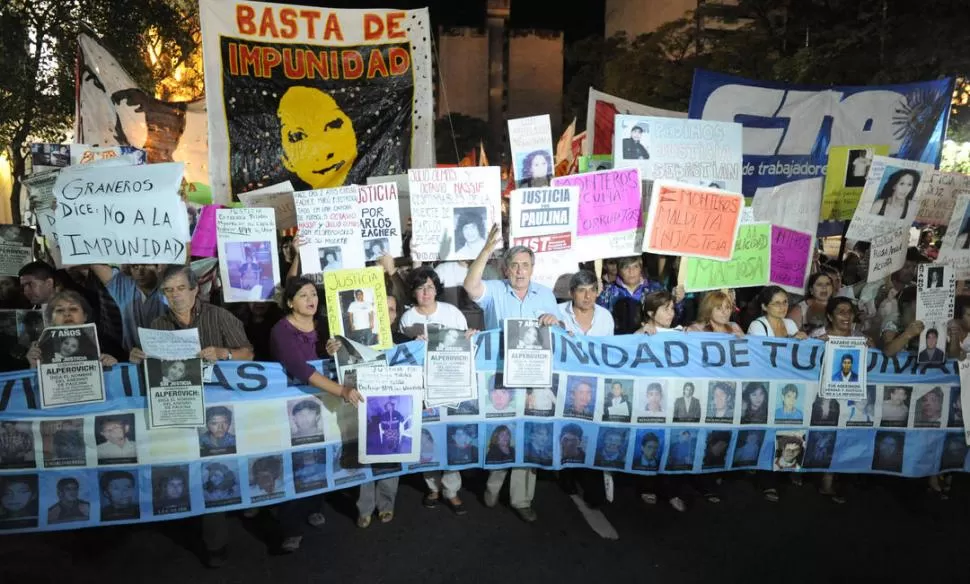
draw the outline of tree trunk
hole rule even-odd
[[[8,153],[10,157],[10,165],[12,173],[12,188],[10,197],[11,217],[11,223],[15,225],[21,224],[22,220],[20,209],[22,184],[21,180],[25,172],[25,158],[22,154],[21,150],[14,150],[12,147]]]

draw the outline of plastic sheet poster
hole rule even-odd
[[[58,203],[55,211],[56,229],[64,265],[153,263],[184,264],[186,259],[186,242],[190,240],[187,212],[178,194],[184,168],[180,162],[149,165],[104,167],[95,165],[71,167],[59,171],[53,190]]]
[[[554,171],[550,115],[542,115],[508,120],[509,138],[515,178],[517,188],[549,187]]]
[[[936,170],[928,170],[923,172],[916,198],[921,202],[916,218],[917,224],[946,226],[953,214],[956,203],[956,199],[959,194],[970,194],[970,175],[953,172],[947,172]]]
[[[501,224],[501,201],[502,187],[499,167],[455,167],[457,168],[413,169],[408,171],[412,222],[411,257],[417,261],[458,260],[474,260],[484,247],[489,231],[493,225]],[[502,249],[501,238],[496,249]]]
[[[249,208],[270,208],[274,210],[276,225],[277,229],[282,231],[291,229],[297,226],[297,221],[293,195],[294,189],[291,181],[284,181],[280,183],[238,194],[239,201]]]
[[[909,227],[915,219],[921,203],[918,197],[921,192],[919,188],[923,171],[932,170],[932,165],[887,157],[875,156],[860,199],[846,233],[846,239],[868,241],[874,237],[898,227]]]
[[[299,249],[302,270],[306,275],[343,269],[364,268],[365,260],[360,223],[361,213],[357,186],[352,185],[344,187],[295,192],[293,196],[298,220],[298,228],[303,243]]]
[[[858,205],[869,170],[876,155],[889,156],[889,144],[870,144],[866,145],[832,146],[828,152],[828,165],[825,179],[820,216],[821,220],[847,221],[851,219]]]
[[[577,213],[580,190],[575,187],[550,187],[546,188],[512,190],[509,197],[509,210],[510,246],[526,246],[535,253],[536,257],[532,280],[553,289],[562,276],[570,276],[577,271]]]
[[[275,288],[280,282],[278,242],[274,210],[269,208],[223,208],[216,211],[220,266],[220,275],[223,286],[224,301],[228,303],[239,302],[271,302]]]
[[[766,223],[740,224],[731,259],[724,261],[686,256],[682,261],[686,264],[686,278],[683,283],[687,292],[713,290],[725,288],[738,288],[767,285],[773,264],[773,249],[772,226]]]
[[[613,146],[614,168],[637,167],[644,181],[668,180],[737,192],[742,192],[742,126],[736,123],[626,115],[616,115]]]
[[[945,264],[920,264],[918,268],[917,278],[916,319],[922,322],[924,327],[920,335],[918,363],[940,363],[946,360],[948,333],[948,327],[954,315],[956,281],[953,268]]]
[[[644,252],[681,256],[689,256],[726,261],[732,257],[744,202],[742,195],[708,188],[667,181],[654,181],[643,247]]]
[[[9,397],[0,407],[6,448],[0,451],[0,484],[29,494],[22,506],[1,502],[0,529],[3,533],[70,529],[169,520],[272,504],[355,486],[380,478],[449,469],[530,467],[547,469],[588,468],[646,476],[750,471],[858,473],[913,477],[969,471],[958,363],[918,364],[914,353],[900,353],[891,358],[869,350],[866,391],[860,398],[833,399],[818,396],[824,342],[695,333],[595,338],[552,332],[553,384],[548,388],[513,388],[501,383],[501,330],[476,334],[476,372],[480,386],[500,388],[458,405],[421,411],[420,454],[417,462],[370,466],[359,462],[358,410],[334,396],[289,382],[279,363],[220,362],[206,390],[206,427],[195,429],[148,429],[141,367],[124,363],[104,370],[107,402],[40,411],[36,370],[0,374],[0,385]],[[390,349],[385,357],[390,368],[424,365],[424,342],[416,341]],[[488,456],[492,436],[509,438],[514,454]],[[174,476],[184,481],[181,492],[155,488]],[[78,498],[62,497],[58,485],[77,486]],[[324,374],[332,375],[331,361],[310,363]]]
[[[366,261],[375,261],[387,253],[396,258],[403,255],[402,239],[403,229],[399,208],[399,194],[396,182],[385,182],[358,186],[358,200],[360,211],[360,226],[362,243]]]
[[[332,270],[324,273],[324,284],[329,327],[332,336],[342,335],[366,347],[377,349],[385,349],[392,346],[391,332],[383,270],[379,266],[352,270]]]
[[[358,406],[358,460],[363,464],[414,462],[419,461],[421,448],[422,400],[424,394],[422,366],[403,365],[396,367],[363,369],[358,372],[357,387],[365,401]]]
[[[428,10],[368,9],[339,9],[245,1],[233,3],[203,0],[199,7],[203,47],[209,133],[209,167],[214,201],[229,204],[232,195],[289,179],[298,192],[364,183],[367,177],[403,173],[406,169],[432,166],[434,157],[431,46],[432,31]]]
[[[642,233],[643,219],[642,186],[638,168],[608,170],[554,178],[553,187],[579,187],[578,217],[576,227],[578,261],[627,256],[637,253],[638,236]]]

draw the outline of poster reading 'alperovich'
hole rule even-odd
[[[428,10],[336,9],[242,1],[200,0],[208,112],[210,173],[214,202],[229,203],[233,195],[290,179],[296,191],[363,183],[368,176],[400,174],[410,167],[427,167],[433,164],[430,40],[431,32]]]

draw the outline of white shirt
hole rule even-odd
[[[409,329],[416,325],[436,324],[448,328],[460,330],[467,330],[467,320],[465,316],[455,305],[439,301],[433,314],[425,315],[418,312],[416,307],[409,308],[402,316],[400,320],[400,331],[407,334]]]
[[[468,271],[467,267],[457,262],[444,262],[435,267],[435,271],[441,280],[444,287],[449,287],[462,286]]]
[[[748,329],[747,334],[754,336],[776,336],[767,318],[768,317],[762,316],[751,322]],[[785,318],[783,319],[787,335],[790,337],[796,334],[799,329],[797,324],[791,319]]]
[[[135,443],[126,439],[123,446],[118,446],[111,442],[105,442],[97,446],[98,459],[109,459],[132,458],[136,458],[137,454],[137,448]]]
[[[629,404],[626,402],[620,402],[620,398],[613,398],[610,405],[607,406],[607,414],[615,416],[626,416],[630,415]]]
[[[614,320],[611,314],[608,310],[601,306],[594,304],[594,310],[593,319],[589,331],[584,332],[581,326],[577,321],[573,310],[572,301],[568,301],[558,305],[567,331],[576,334],[588,336],[613,336],[614,332]]]
[[[549,388],[534,388],[531,395],[533,402],[533,408],[538,411],[545,411],[555,409],[556,394]]]
[[[348,308],[348,312],[351,314],[353,330],[369,330],[371,326],[369,317],[372,312],[371,303],[364,301],[353,301]]]

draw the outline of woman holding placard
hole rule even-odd
[[[63,290],[53,296],[46,308],[46,318],[51,326],[64,326],[88,324],[91,310],[86,300],[77,292],[70,290]],[[32,368],[37,368],[42,356],[42,350],[35,341],[27,352],[26,356]],[[102,353],[99,358],[103,366],[112,366],[118,363],[117,359],[111,355]]]

